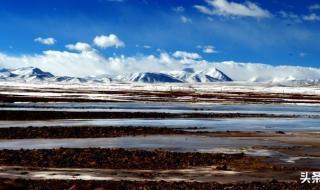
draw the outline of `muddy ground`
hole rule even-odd
[[[320,189],[319,184],[300,184],[300,171],[319,171],[320,168],[311,167],[299,167],[294,164],[281,165],[266,156],[255,157],[240,153],[234,154],[187,152],[172,152],[160,149],[152,150],[93,148],[58,148],[60,149],[16,150],[0,150],[0,165],[1,169],[0,190],[5,189],[121,189],[257,189]],[[44,88],[35,89],[23,87],[0,86],[0,102],[6,103],[11,102],[144,102],[178,102],[201,103],[250,103],[259,104],[282,103],[301,103],[316,104],[320,103],[320,95],[315,95],[280,93],[234,92],[222,91],[210,92],[184,91],[175,90],[171,91],[125,90],[74,89]],[[271,133],[253,132],[193,132],[176,129],[149,127],[45,127],[29,127],[23,128],[0,128],[0,139],[53,138],[88,138],[134,136],[139,135],[178,135],[183,134],[244,139],[274,140],[293,144],[290,148],[278,147],[258,147],[287,153],[291,156],[302,156],[319,157],[318,151],[320,146],[318,135],[314,134],[287,134],[281,131],[276,131]],[[215,113],[154,113],[116,112],[36,111],[22,110],[18,111],[2,110],[0,114],[0,122],[6,120],[38,120],[61,119],[146,118],[232,118],[255,117],[275,118],[280,117],[286,118],[307,117],[313,116],[306,116],[263,114]],[[86,169],[113,170],[111,173],[124,169],[134,172],[134,170],[149,171],[140,175],[141,181],[127,179],[131,176],[114,180],[87,180],[51,179],[41,180],[37,177],[31,178],[26,177],[31,170],[51,170],[49,168],[82,170]],[[199,176],[211,182],[198,182],[191,177],[185,176],[186,181],[179,181],[179,178],[167,178],[168,180],[152,180],[156,172],[160,172],[162,176],[168,171],[155,171],[159,170],[170,170],[178,176],[182,174],[177,171],[192,169],[199,167],[207,167],[208,176],[195,172]],[[17,176],[13,175],[7,176],[3,172],[9,171],[8,167],[21,167],[22,174]],[[234,173],[230,176],[227,172]],[[231,183],[227,180],[236,181]]]
[[[96,127],[93,126],[89,127],[60,127],[55,127],[18,127],[4,128],[0,128],[0,139],[23,139],[46,138],[92,138],[115,137],[129,136],[146,135],[167,135],[172,134],[170,135],[179,134],[193,134],[192,132],[188,132],[183,130],[169,128],[157,127]]]
[[[198,92],[191,89],[187,91],[179,90],[176,89],[171,91],[143,90],[120,90],[116,91],[108,89],[89,89],[70,89],[48,88],[41,88],[37,89],[23,88],[18,89],[15,87],[4,86],[0,87],[0,91],[19,93],[22,93],[22,95],[6,94],[0,94],[0,102],[13,102],[17,101],[22,102],[30,101],[28,102],[85,102],[89,100],[93,102],[117,102],[128,101],[143,102],[147,101],[152,102],[190,102],[219,103],[268,103],[266,104],[275,103],[305,103],[316,104],[320,103],[320,95],[291,93],[284,93],[252,92],[248,91],[248,92],[225,91],[225,90],[209,92]],[[51,96],[42,96],[41,93],[51,93]],[[39,95],[35,97],[34,93],[38,93]],[[62,92],[67,95],[61,95]],[[30,95],[26,94],[23,93],[30,93]]]
[[[98,126],[64,127],[60,126],[40,127],[34,127],[30,126],[28,127],[18,127],[0,128],[0,139],[25,139],[48,138],[52,139],[61,138],[96,138],[119,137],[129,136],[148,135],[199,135],[213,137],[242,137],[246,138],[253,137],[251,138],[268,137],[286,137],[291,136],[282,131],[270,132],[248,132],[232,131],[210,132],[205,131],[205,128],[194,127],[182,128],[153,127],[135,126],[134,127],[130,126],[121,126],[115,127],[111,126],[105,127]],[[313,135],[309,135],[309,137],[319,137],[319,135],[315,134]],[[196,131],[201,128],[204,131]]]
[[[73,148],[59,148],[61,149],[29,150],[0,150],[0,165],[10,166],[14,165],[30,167],[42,167],[65,168],[100,168],[123,169],[175,169],[188,168],[196,166],[225,165],[230,162],[241,159],[255,163],[259,163],[255,160],[244,156],[244,154],[221,154],[199,153],[185,153],[171,152],[159,150],[153,151],[137,150],[115,149],[91,148],[85,148],[81,149]],[[256,164],[255,167],[268,168],[273,168],[261,162],[261,164]]]
[[[101,181],[97,180],[61,180],[48,179],[44,180],[14,177],[4,178],[0,178],[0,189],[10,189],[14,188],[19,189],[242,189],[306,189],[319,189],[320,185],[310,184],[300,184],[299,179],[299,172],[293,168],[288,167],[276,166],[265,162],[264,158],[247,156],[243,154],[222,154],[200,153],[184,153],[170,152],[162,150],[149,151],[139,150],[113,149],[90,148],[80,149],[68,148],[70,149],[60,148],[61,149],[39,150],[0,150],[0,165],[5,166],[16,166],[28,168],[34,168],[26,172],[21,172],[21,175],[27,175],[34,170],[45,170],[49,168],[88,168],[111,169],[115,169],[112,175],[116,176],[118,170],[127,169],[133,171],[137,169],[141,171],[171,170],[176,171],[178,176],[178,169],[185,169],[197,167],[210,166],[213,173],[217,171],[235,172],[240,171],[250,171],[251,173],[240,173],[237,181],[237,174],[232,178],[238,182],[232,183],[226,183],[228,177],[217,173],[214,177],[222,181],[198,182],[192,180],[180,181],[166,181],[153,179],[157,174],[148,172],[139,174],[141,178],[147,180],[105,180]],[[283,178],[285,173],[292,175],[286,180]],[[251,180],[256,178],[258,181]],[[278,181],[274,179],[282,179]]]
[[[147,112],[88,112],[66,111],[41,111],[9,110],[0,110],[0,120],[38,120],[61,119],[110,119],[133,118],[157,119],[180,118],[300,118],[317,118],[320,116],[296,115],[274,114],[236,113],[169,113]]]
[[[221,184],[213,182],[209,183],[187,182],[176,182],[154,181],[138,182],[140,181],[85,181],[77,180],[79,181],[71,180],[32,180],[14,179],[16,180],[8,179],[0,179],[0,189],[4,190],[15,189],[30,189],[34,190],[47,189],[57,189],[80,190],[87,190],[91,189],[100,190],[119,189],[140,190],[158,190],[162,189],[169,190],[195,189],[200,190],[214,189],[221,190],[231,189],[238,190],[248,190],[252,189],[257,190],[315,190],[320,189],[320,185],[306,184],[301,184],[297,182],[279,182],[275,180],[272,180],[268,182],[258,182],[230,184]]]

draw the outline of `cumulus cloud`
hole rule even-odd
[[[125,45],[125,43],[118,38],[115,34],[111,34],[107,36],[103,35],[97,36],[94,38],[94,44],[99,47],[104,48],[113,47],[113,46],[117,48],[122,47],[126,46]]]
[[[86,51],[92,51],[93,49],[89,44],[81,42],[77,42],[76,44],[69,44],[65,46],[67,49],[72,50],[81,51],[79,52]]]
[[[320,16],[314,13],[312,13],[308,15],[304,15],[303,18],[302,16],[303,20],[310,21],[320,21]]]
[[[56,41],[55,39],[51,37],[47,38],[43,38],[40,37],[36,38],[35,37],[34,41],[40,43],[44,45],[53,45],[57,42]]]
[[[218,62],[209,62],[200,58],[198,54],[179,51],[172,54],[162,52],[158,55],[143,55],[127,57],[122,55],[120,56],[105,57],[100,55],[98,51],[85,51],[79,52],[59,51],[49,50],[42,53],[34,55],[14,56],[0,53],[0,67],[9,68],[17,68],[31,66],[39,68],[57,75],[79,76],[80,77],[104,74],[114,75],[145,71],[154,72],[162,72],[176,70],[180,70],[186,67],[191,67],[195,70],[201,70],[210,67],[215,67],[222,71],[233,79],[237,81],[275,82],[279,82],[283,81],[292,80],[319,79],[320,73],[320,69],[295,66],[275,66],[263,64],[251,63],[240,63],[232,61]],[[186,59],[192,60],[188,65],[182,64]]]
[[[292,66],[275,66],[253,63],[239,63],[231,61],[219,62],[210,62],[204,59],[197,53],[182,51],[177,51],[171,54],[160,50],[159,55],[138,55],[129,57],[122,55],[115,55],[108,57],[103,56],[99,51],[93,48],[88,43],[78,42],[78,43],[65,45],[68,51],[62,51],[50,50],[37,54],[17,56],[15,55],[8,55],[0,52],[0,67],[12,69],[31,66],[50,72],[58,76],[72,76],[81,77],[105,74],[113,75],[124,74],[135,72],[165,72],[175,70],[180,70],[187,67],[191,67],[195,70],[202,70],[211,67],[215,67],[222,71],[233,79],[239,81],[277,82],[291,80],[319,79],[320,73],[320,69]],[[213,46],[208,45],[206,46],[197,46],[205,52],[210,53],[216,52]],[[302,57],[306,55],[305,53],[299,53]]]
[[[0,67],[12,69],[31,66],[40,68],[45,71],[48,71],[58,76],[73,76],[80,77],[105,74],[113,75],[130,73],[133,72],[138,72],[147,71],[154,72],[174,70],[181,68],[181,62],[166,52],[161,52],[158,56],[150,55],[142,55],[127,57],[122,55],[118,56],[116,55],[109,57],[102,56],[98,51],[81,51],[77,52],[49,50],[35,55],[11,56],[6,54],[0,53]]]
[[[203,52],[209,54],[217,53],[217,52],[213,46],[206,46],[205,48],[204,46]]]
[[[189,18],[185,16],[181,16],[180,18],[182,23],[192,23],[192,20]]]
[[[197,47],[198,49],[202,49],[202,52],[205,53],[209,54],[218,53],[218,52],[215,48],[214,46],[210,45],[204,46],[198,45]]]
[[[242,63],[231,61],[223,61],[225,62],[213,63],[209,64],[215,67],[222,71],[233,79],[239,81],[265,82],[281,82],[291,80],[319,80],[320,73],[320,69],[308,67],[292,66],[274,66],[265,64],[253,63]]]
[[[194,59],[201,59],[201,56],[199,54],[195,53],[188,52],[184,51],[177,51],[173,53],[173,56],[177,58],[181,58]]]
[[[104,74],[106,71],[106,67],[104,67],[104,58],[97,53],[92,51],[88,52],[78,52],[60,51],[48,50],[40,54],[32,55],[15,56],[11,56],[4,54],[0,54],[0,66],[11,69],[30,66],[37,67],[46,71],[52,72],[53,74],[63,76],[65,75],[70,76],[85,76],[93,74]]]
[[[172,54],[172,56],[176,59],[177,59],[178,62],[182,64],[193,64],[198,63],[198,62],[202,57],[197,53],[188,52],[184,51],[177,51]]]
[[[253,2],[247,1],[243,4],[234,2],[230,2],[227,0],[206,0],[208,6],[198,5],[193,6],[199,11],[204,14],[211,15],[235,16],[244,17],[246,17],[266,18],[271,16],[271,13],[267,10],[263,9]]]

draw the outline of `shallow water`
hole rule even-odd
[[[287,105],[273,104],[239,104],[235,105],[227,104],[201,104],[179,103],[141,103],[97,103],[93,102],[87,103],[73,103],[69,102],[53,103],[46,103],[19,102],[15,103],[0,103],[0,110],[28,110],[49,111],[47,110],[56,111],[79,111],[84,112],[93,111],[97,112],[98,111],[105,112],[109,111],[116,112],[155,112],[178,113],[240,113],[275,114],[298,115],[320,115],[320,106]]]
[[[198,129],[191,129],[197,131],[250,131],[291,131],[295,132],[302,131],[308,132],[309,131],[320,131],[320,119],[302,118],[290,118],[292,119],[278,118],[233,118],[231,119],[82,119],[60,120],[34,121],[1,121],[0,128],[13,127],[26,127],[31,126],[35,127],[52,126],[62,126],[66,127],[77,126],[113,126],[115,127],[120,126],[130,126],[135,127],[135,126],[158,127],[181,128],[189,128],[198,127]]]
[[[118,148],[141,149],[149,150],[161,148],[172,151],[187,152],[215,152],[232,153],[247,152],[245,153],[268,155],[273,153],[271,152],[266,152],[259,150],[255,150],[250,147],[259,145],[264,146],[288,146],[287,144],[274,141],[252,140],[240,140],[228,138],[210,137],[195,136],[177,135],[173,136],[167,135],[153,135],[151,136],[121,137],[109,138],[94,138],[72,139],[29,139],[7,140],[0,140],[0,149],[48,149],[64,147],[65,148],[87,148],[91,147],[108,148]]]
[[[228,130],[235,131],[320,131],[320,118],[242,118],[220,119],[157,119],[138,119],[85,119],[63,120],[31,121],[0,121],[0,127],[19,127],[36,126],[40,127],[45,126],[134,126],[143,126],[181,128],[187,128],[194,127],[203,128],[196,130],[215,131],[224,131]],[[180,113],[250,113],[273,114],[299,115],[312,116],[316,115],[320,116],[320,106],[314,106],[270,104],[239,104],[235,105],[227,104],[202,104],[180,103],[129,103],[109,103],[89,102],[85,103],[77,102],[73,103],[71,102],[49,103],[15,102],[17,103],[0,103],[0,110],[39,110],[78,111],[82,112],[85,111],[140,112],[157,112]]]

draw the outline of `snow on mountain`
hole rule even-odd
[[[41,81],[53,83],[70,83],[74,84],[83,83],[109,83],[113,80],[111,78],[105,75],[95,77],[79,78],[81,77],[60,76],[55,76],[52,74],[48,72],[42,71],[41,69],[32,67],[23,67],[25,68],[11,69],[13,70],[4,69],[0,69],[0,79],[3,80],[7,81],[24,82],[39,82]]]
[[[102,75],[101,75],[89,77],[86,78],[88,81],[100,83],[109,83],[113,81],[113,78],[110,76],[106,74]]]
[[[161,73],[143,72],[137,72],[139,73],[135,73],[123,76],[118,76],[117,79],[122,81],[131,82],[135,82],[154,83],[178,83],[183,82],[167,74]]]
[[[15,75],[16,75],[17,79],[18,78],[29,80],[35,79],[42,80],[49,78],[55,77],[54,76],[54,75],[48,72],[45,72],[39,69],[40,68],[29,67],[25,67],[23,68],[22,68],[11,70],[11,73]]]
[[[7,69],[1,68],[0,68],[0,79],[5,79],[6,78],[16,76]]]
[[[180,71],[174,71],[168,72],[168,75],[173,76],[173,77],[178,79],[182,81],[189,81],[187,80],[191,77],[190,76],[194,74],[195,72],[193,68],[186,68]]]
[[[201,74],[205,75],[218,80],[221,81],[231,81],[233,80],[221,71],[218,69],[214,67],[212,67],[207,69],[203,71],[202,70],[199,74],[198,72],[198,75]]]
[[[63,76],[61,77],[55,77],[53,81],[56,82],[72,83],[82,83],[89,82],[85,79],[76,77]]]
[[[194,69],[190,68],[185,68],[184,70],[180,71],[173,71],[169,73],[172,76],[180,80],[185,82],[196,83],[216,82],[228,81],[232,81],[232,79],[219,70],[213,67],[211,67],[204,70],[196,72]]]
[[[61,83],[97,83],[101,84],[113,82],[133,82],[156,83],[179,83],[183,82],[190,83],[202,83],[235,81],[258,82],[284,84],[320,84],[320,69],[295,66],[274,66],[262,64],[241,63],[231,62],[223,62],[221,63],[213,63],[208,66],[204,65],[200,67],[193,66],[182,70],[165,72],[139,72],[126,75],[115,76],[103,75],[81,78],[66,76],[55,76],[48,72],[42,71],[41,69],[32,67],[27,67],[16,69],[10,69],[0,68],[0,77],[1,81],[31,82],[35,81],[36,82]]]

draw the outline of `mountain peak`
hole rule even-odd
[[[116,79],[116,81],[131,82],[156,83],[179,83],[183,82],[198,83],[214,82],[233,81],[222,72],[214,67],[212,67],[202,70],[198,71],[193,68],[185,68],[181,70],[168,72],[169,73],[159,72],[138,72],[126,75],[120,76],[115,77],[117,78],[112,78],[108,75],[101,75],[92,77],[80,78],[73,77],[67,76],[55,76],[48,72],[42,71],[41,69],[34,67],[24,67],[22,68],[9,70],[5,69],[0,69],[0,80],[23,81],[43,81],[63,83],[110,83]]]
[[[14,76],[14,74],[12,74],[9,70],[4,68],[0,68],[0,78],[5,78]]]
[[[208,76],[218,80],[219,81],[231,81],[233,80],[221,71],[218,69],[214,67],[210,67],[210,68],[205,69],[207,70],[202,71],[204,74]]]
[[[214,67],[211,67],[204,70],[198,71],[196,71],[192,68],[186,68],[181,71],[176,71],[170,72],[170,76],[171,75],[180,80],[185,82],[196,83],[215,82],[232,81],[232,79],[230,78],[222,72]]]
[[[24,68],[15,69],[10,71],[14,74],[18,76],[16,77],[22,78],[26,78],[24,79],[30,78],[34,78],[42,80],[46,78],[50,78],[55,76],[49,72],[45,72],[38,68],[34,67],[22,67]]]
[[[135,82],[154,83],[176,83],[183,82],[167,74],[162,73],[144,72],[137,72],[139,73],[135,73],[122,77],[117,78],[124,81]]]

